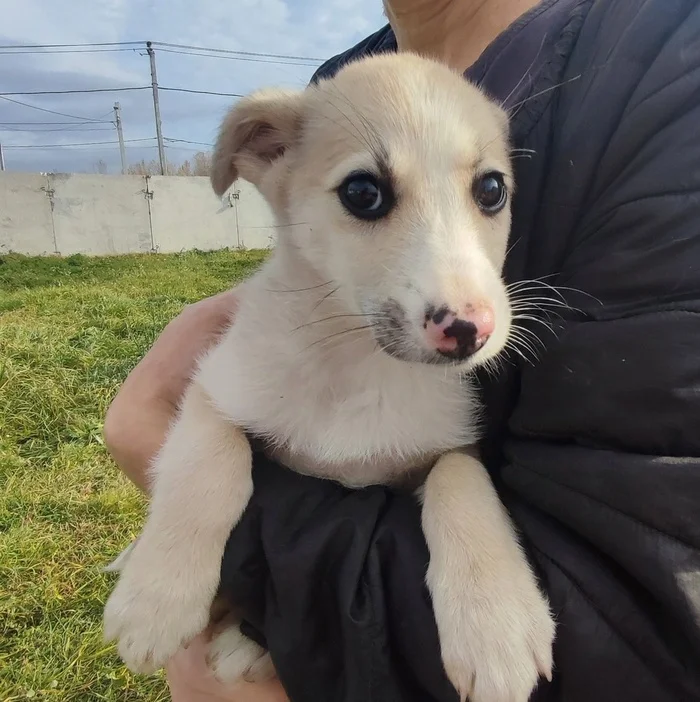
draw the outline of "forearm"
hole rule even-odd
[[[119,394],[107,412],[104,428],[104,439],[107,447],[114,460],[125,475],[143,492],[149,493],[149,469],[152,458],[159,450],[170,423],[172,411],[165,402],[159,411],[140,412],[138,408],[124,407]]]

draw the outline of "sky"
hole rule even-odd
[[[379,0],[157,0],[0,0],[0,46],[152,41],[238,51],[321,59],[335,55],[381,27],[385,22]],[[116,141],[117,134],[112,122],[114,101],[120,101],[128,163],[157,158],[152,92],[145,90],[83,94],[12,95],[8,93],[150,86],[149,60],[143,48],[89,53],[21,53],[0,49],[0,135],[7,171],[50,172],[96,172],[99,160],[105,163],[110,174],[120,171],[119,149],[115,143],[98,146],[55,146],[75,143]],[[267,86],[304,87],[319,61],[267,62],[272,59],[239,60],[173,53],[155,47],[159,86],[242,94]],[[180,163],[212,142],[224,113],[237,98],[231,97],[160,91],[162,130],[167,141],[167,159]],[[45,112],[11,102],[7,98],[50,110]]]

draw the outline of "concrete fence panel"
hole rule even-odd
[[[156,251],[163,253],[174,252],[195,248],[202,250],[214,250],[227,247],[234,248],[240,245],[237,231],[235,210],[231,207],[224,209],[215,195],[207,178],[192,177],[154,176],[149,178],[149,185],[152,192],[151,207],[153,238]]]
[[[266,202],[253,185],[245,181],[238,180],[231,189],[237,195],[238,211],[238,229],[240,246],[251,249],[267,248],[274,245],[278,231],[275,226],[275,220]]]
[[[56,233],[57,249],[63,256],[78,253],[89,255],[107,255],[148,252],[152,249],[152,242],[146,193],[146,178],[139,176],[100,177],[74,174],[57,174],[49,176],[52,191],[54,228]]]
[[[40,174],[19,174],[2,172],[0,176],[0,253],[12,251],[21,252],[30,255],[47,255],[57,253],[52,222],[51,202],[47,195],[48,183],[47,176]]]

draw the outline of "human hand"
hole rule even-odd
[[[251,683],[241,682],[230,686],[219,683],[206,665],[206,636],[198,636],[186,649],[183,649],[171,660],[166,669],[167,677],[173,702],[287,702],[288,699],[279,681],[275,680],[262,683]]]

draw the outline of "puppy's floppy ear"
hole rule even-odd
[[[239,175],[257,185],[267,169],[293,144],[301,128],[303,91],[263,90],[244,98],[234,105],[222,124],[214,151],[211,175],[212,186],[217,195],[222,196]]]

